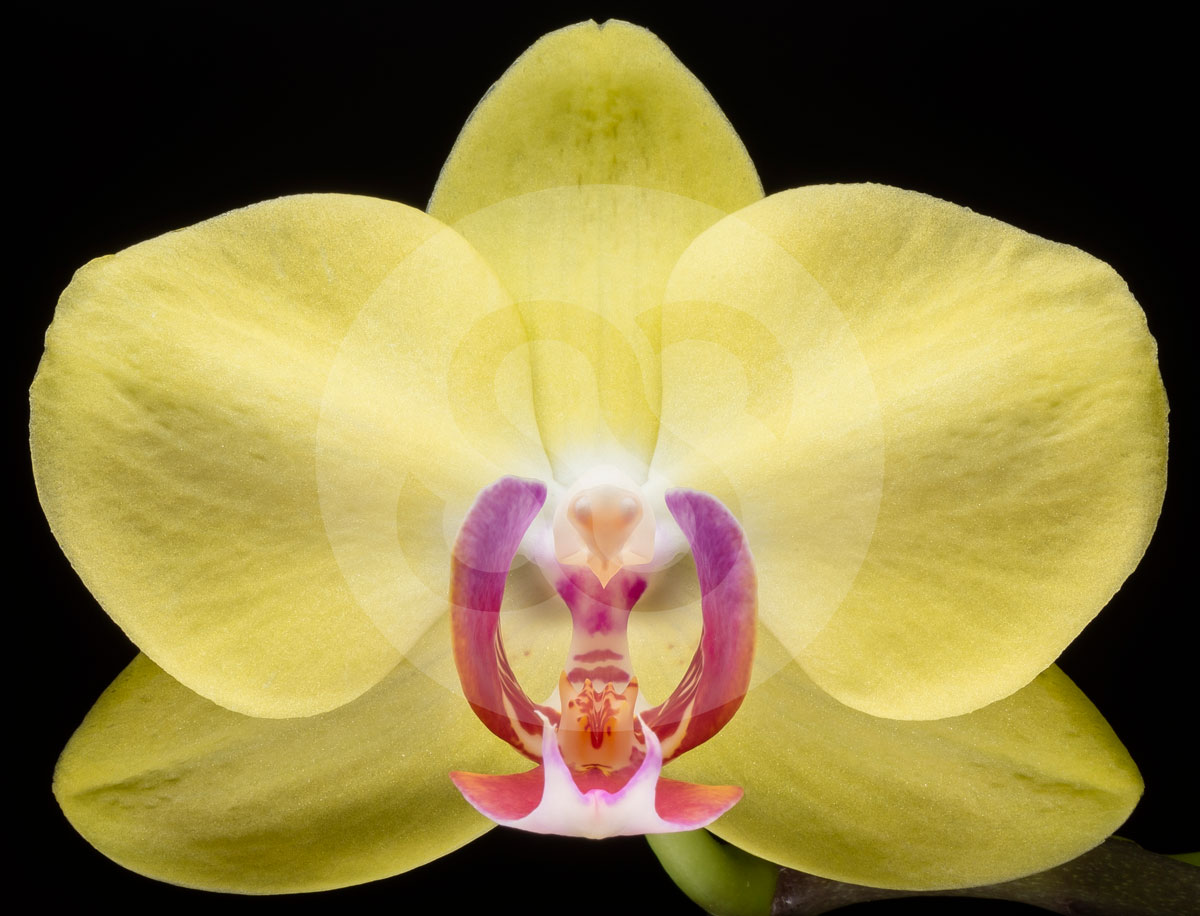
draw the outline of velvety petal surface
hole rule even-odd
[[[279,893],[322,890],[379,879],[421,865],[476,838],[492,826],[460,797],[447,775],[452,761],[482,769],[511,767],[516,757],[477,722],[460,697],[443,690],[405,662],[359,699],[319,716],[279,720],[241,716],[202,699],[140,655],[102,696],[64,750],[55,776],[55,793],[69,820],[90,843],[120,864],[157,879],[202,889],[248,893]]]
[[[743,527],[758,570],[759,621],[795,654],[802,650],[828,621],[849,590],[871,542],[880,498],[885,454],[880,408],[867,364],[841,311],[802,266],[769,236],[749,226],[735,214],[714,225],[691,244],[674,269],[662,303],[641,314],[638,319],[649,331],[659,327],[663,380],[661,427],[653,462],[654,474],[678,486],[711,493],[728,507]],[[656,614],[653,624],[673,647],[688,644],[686,638],[669,637],[674,611]],[[772,673],[760,657],[754,670],[756,682]]]
[[[399,532],[423,493],[418,472],[432,465],[447,473],[473,468],[470,457],[493,448],[478,441],[507,434],[500,420],[474,425],[474,451],[460,448],[464,429],[446,410],[432,418],[448,374],[438,359],[484,307],[508,305],[494,278],[467,244],[436,220],[403,205],[365,198],[317,195],[268,201],[158,238],[85,266],[62,296],[31,394],[31,445],[39,494],[54,533],[89,589],[142,650],[189,687],[231,709],[266,716],[307,715],[347,702],[374,684],[397,662],[403,639],[383,634],[364,610],[375,584],[360,569],[375,546],[357,510],[364,505],[387,515],[389,558],[400,552]],[[375,488],[376,478],[362,471],[379,452],[362,453],[330,475],[321,469],[359,443],[395,426],[397,414],[409,423],[388,471],[413,480],[404,494]],[[402,378],[437,376],[437,387],[412,385],[425,401],[405,401],[414,391],[380,384],[391,380],[378,358],[351,377],[339,372],[367,320],[377,321],[382,333],[409,330],[377,342]],[[400,597],[425,600],[430,592],[410,589]],[[386,304],[371,298],[384,285]],[[465,299],[475,311],[455,312]],[[418,614],[410,630],[427,624]]]
[[[1103,840],[1124,822],[1143,789],[1135,766],[1100,714],[1056,667],[1010,697],[964,716],[921,722],[876,718],[838,703],[792,664],[753,690],[721,735],[671,764],[674,778],[736,782],[746,791],[743,800],[709,829],[755,855],[792,868],[860,885],[926,889],[973,886],[1007,880],[1070,860]]]
[[[639,317],[659,305],[672,269],[693,238],[725,215],[722,211],[688,197],[630,186],[593,185],[550,189],[513,197],[472,213],[453,226],[485,257],[513,299],[528,340],[527,357],[531,367],[536,430],[558,481],[566,486],[598,464],[615,465],[638,483],[644,481],[658,434],[661,391],[656,324]],[[494,363],[480,363],[480,374],[504,369],[499,350]]]
[[[407,257],[379,284],[343,337],[323,392],[316,444],[316,476],[325,531],[343,577],[361,607],[392,645],[413,659],[416,642],[447,616],[453,541],[479,491],[507,473],[545,479],[551,475],[533,420],[527,338],[518,314],[490,268],[459,234],[446,228]]]
[[[587,21],[545,35],[520,57],[482,99],[462,131],[440,177],[428,211],[448,223],[507,198],[547,188],[598,184],[631,185],[691,197],[728,213],[762,197],[761,185],[744,146],[708,92],[658,38],[643,28],[613,19],[601,25]]]
[[[812,187],[775,195],[730,219],[772,240],[815,278],[841,312],[869,373],[883,429],[881,494],[870,544],[851,587],[819,634],[802,648],[801,663],[816,682],[845,703],[875,714],[907,719],[957,715],[1014,692],[1047,666],[1103,606],[1140,559],[1157,520],[1165,485],[1166,402],[1145,317],[1113,269],[1077,249],[1044,240],[954,205],[912,192],[870,185]],[[788,508],[784,526],[764,529],[742,518],[759,567],[765,607],[767,582],[780,569],[758,546],[808,524]],[[825,466],[790,465],[799,489],[828,488]],[[798,595],[811,586],[801,573],[809,547],[801,540],[790,575]],[[827,441],[831,455],[845,454],[845,440],[836,429]],[[862,495],[850,492],[851,512]]]
[[[428,211],[456,228],[487,258],[516,302],[530,342],[537,429],[559,482],[567,484],[598,463],[615,465],[642,482],[657,438],[660,381],[654,329],[634,318],[659,303],[668,272],[693,237],[724,214],[761,198],[761,187],[744,147],[708,93],[655,36],[626,22],[612,21],[601,26],[589,21],[542,37],[492,88],[471,116],[443,170]]]

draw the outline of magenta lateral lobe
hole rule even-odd
[[[535,761],[540,761],[541,723],[537,715],[537,709],[557,720],[559,711],[533,703],[517,682],[505,654],[499,626],[499,615],[507,574],[525,532],[545,501],[546,489],[540,482],[507,476],[481,492],[460,529],[452,557],[450,598],[454,656],[464,694],[477,716],[492,732]]]
[[[702,492],[678,489],[666,493],[666,503],[691,546],[701,588],[703,624],[700,643],[683,680],[666,702],[645,714],[644,719],[662,741],[666,761],[711,738],[733,717],[748,689],[753,660],[757,606],[757,587],[752,557],[740,525],[719,501]]]

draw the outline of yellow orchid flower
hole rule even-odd
[[[653,496],[677,486],[715,495],[739,518],[759,574],[758,658],[748,697],[722,733],[671,765],[683,778],[740,785],[746,797],[712,829],[769,860],[854,882],[901,887],[969,886],[1039,870],[1088,849],[1122,823],[1141,791],[1137,772],[1100,716],[1050,663],[1136,565],[1156,521],[1164,481],[1166,405],[1142,315],[1118,277],[1097,260],[925,196],[878,186],[825,186],[763,197],[745,150],[705,91],[651,34],[617,22],[550,34],[519,60],[472,116],[442,174],[427,216],[397,203],[328,195],[273,200],[152,241],[84,267],[62,297],[33,394],[32,444],[40,496],[59,541],[91,591],[146,653],[102,697],[64,753],[55,782],[61,805],[84,836],[116,861],[160,879],[212,889],[269,892],[335,887],[393,874],[449,852],[490,826],[458,797],[447,771],[511,772],[513,755],[478,723],[458,691],[446,608],[453,541],[478,494],[505,474],[544,480],[560,496],[596,466],[614,464]],[[700,623],[689,561],[655,572],[631,646],[641,688],[663,699],[687,669]],[[518,680],[549,693],[566,647],[546,637],[545,612],[558,604],[532,563],[511,573],[504,626]]]

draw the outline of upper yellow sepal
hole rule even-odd
[[[729,213],[763,196],[760,182],[743,144],[705,88],[652,32],[613,19],[601,25],[587,21],[545,35],[518,59],[484,97],[464,127],[442,171],[427,210],[451,225],[478,209],[518,195],[547,188],[593,184],[627,185],[675,193]]]

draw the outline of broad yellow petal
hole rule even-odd
[[[55,793],[69,820],[90,843],[121,865],[162,881],[210,890],[249,893],[283,893],[337,888],[390,876],[435,859],[476,838],[492,826],[461,799],[447,775],[452,766],[509,769],[517,757],[478,723],[460,698],[442,690],[405,662],[359,699],[319,716],[279,720],[247,717],[203,700],[140,655],[101,697],[64,750],[55,775]]]
[[[404,605],[371,606],[380,567],[399,553],[429,554],[404,543],[403,528],[422,495],[443,478],[423,469],[462,471],[459,488],[496,477],[481,454],[508,455],[500,440],[512,430],[501,418],[482,425],[469,409],[461,426],[445,407],[448,352],[484,310],[508,306],[494,278],[466,243],[435,220],[403,205],[363,198],[322,195],[268,201],[144,243],[81,269],[60,301],[32,393],[31,443],[39,496],[65,553],[101,604],[151,658],[192,689],[230,709],[266,716],[305,715],[335,707],[359,695],[392,669],[404,648],[442,607],[444,585],[432,609],[425,604],[431,591],[392,579]],[[388,557],[374,559],[375,531],[366,522],[354,530],[353,512],[364,503],[388,515]],[[330,473],[329,463],[374,433],[378,448]],[[376,623],[412,610],[408,633],[381,632]],[[393,449],[384,475],[362,471],[385,445]],[[355,374],[345,368],[348,357],[374,357]],[[387,337],[368,346],[373,321]],[[412,478],[407,490],[376,486]],[[397,422],[406,423],[406,438],[390,435]],[[442,530],[426,526],[421,536],[441,539]],[[385,386],[399,376],[408,388]]]
[[[861,523],[867,498],[878,498],[878,516],[852,586],[820,634],[805,646],[781,627],[776,630],[816,682],[846,704],[880,716],[927,718],[960,714],[1010,694],[1048,666],[1117,589],[1139,560],[1155,525],[1165,485],[1166,403],[1143,313],[1113,269],[1087,255],[933,198],[878,185],[803,188],[774,196],[729,218],[772,240],[814,278],[840,312],[869,378],[883,428],[881,492],[845,492],[845,517]],[[811,587],[825,588],[825,578],[808,579],[810,539],[794,537],[812,522],[797,509],[815,505],[832,519],[846,470],[802,453],[792,459],[774,528],[743,519],[765,588],[774,575],[788,576],[802,606]],[[846,448],[857,438],[870,449],[879,445],[860,428],[835,428],[826,446],[831,456],[865,469],[864,456]],[[797,413],[849,402],[846,388],[833,388],[791,408]],[[797,554],[790,567],[766,556],[782,536]],[[855,374],[861,416],[869,420],[867,380]],[[747,438],[746,462],[756,461],[764,448],[761,439]],[[721,305],[757,314],[758,307],[731,300]],[[786,355],[791,345],[776,332],[762,352],[780,342]],[[744,260],[716,271],[754,271]],[[792,358],[791,372],[810,371]],[[777,272],[778,257],[762,267]]]
[[[602,25],[587,21],[545,35],[515,62],[479,104],[462,131],[440,177],[429,206],[429,213],[449,223],[506,198],[548,188],[592,184],[633,185],[690,197],[728,213],[762,197],[761,186],[745,148],[707,91],[656,36],[639,27],[615,19]]]
[[[922,889],[974,886],[1007,880],[1057,865],[1086,851],[1121,826],[1143,789],[1137,770],[1101,715],[1058,669],[1052,668],[1012,696],[965,716],[919,722],[877,718],[843,705],[815,686],[795,663],[755,689],[720,736],[677,760],[668,771],[673,778],[729,781],[745,789],[743,800],[709,829],[750,853],[792,868],[855,884]]]

